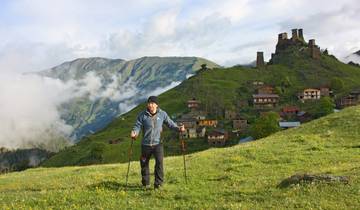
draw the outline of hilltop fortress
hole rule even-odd
[[[288,34],[285,32],[279,34],[278,37],[278,41],[276,46],[275,53],[272,53],[271,56],[269,63],[270,64],[274,63],[281,54],[286,53],[287,53],[287,50],[291,47],[299,47],[301,51],[307,51],[308,55],[312,58],[315,59],[319,59],[321,55],[320,47],[315,44],[315,39],[310,39],[308,43],[306,43],[306,42],[303,35],[303,29],[292,29],[292,34],[291,38],[288,38]],[[265,65],[263,52],[257,52],[256,68],[257,67],[261,67]]]

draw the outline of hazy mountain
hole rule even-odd
[[[348,56],[345,57],[344,60],[346,62],[353,65],[359,65],[360,63],[360,50],[358,51],[357,51],[353,53]]]
[[[200,69],[202,64],[206,64],[208,68],[218,67],[218,65],[205,59],[194,57],[145,57],[133,60],[127,61],[120,59],[110,59],[94,57],[95,58],[82,58],[67,62],[47,70],[42,71],[36,74],[46,77],[56,78],[67,84],[71,84],[77,87],[78,92],[83,93],[60,107],[62,117],[68,125],[72,125],[75,129],[71,137],[77,140],[86,135],[99,130],[112,121],[116,116],[129,110],[144,100],[148,95],[153,94],[157,95],[175,86]]]

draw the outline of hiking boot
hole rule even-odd
[[[155,183],[154,188],[154,190],[161,190],[162,189],[162,185],[156,185]]]
[[[143,185],[143,189],[146,190],[152,189],[151,188],[151,186],[149,185]]]

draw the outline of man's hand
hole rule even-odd
[[[131,131],[130,137],[134,140],[136,140],[137,135],[135,131]]]
[[[186,131],[185,130],[185,126],[184,125],[180,125],[179,127],[179,131],[182,132]]]

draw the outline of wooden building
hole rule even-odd
[[[225,110],[225,115],[224,116],[226,120],[232,120],[236,118],[237,116],[237,112],[232,110]]]
[[[180,118],[182,119],[178,119],[177,122],[176,120],[177,124],[181,124],[185,126],[186,130],[188,128],[195,128],[197,125],[197,120],[193,118]]]
[[[198,109],[200,105],[200,101],[199,101],[194,98],[192,100],[188,100],[187,102],[187,106],[190,110],[194,111]]]
[[[218,123],[218,121],[216,120],[205,119],[203,120],[198,120],[198,126],[212,127],[216,127]]]
[[[321,91],[318,89],[311,88],[307,88],[308,89],[304,89],[302,92],[298,94],[298,98],[303,102],[307,100],[316,100],[320,99],[321,95]]]
[[[225,145],[225,144],[228,139],[228,132],[224,130],[220,129],[222,130],[215,130],[207,134],[207,140],[209,144],[209,145],[214,146],[221,146]]]
[[[241,118],[233,120],[233,129],[237,131],[243,131],[247,129],[248,124],[246,119],[242,119]]]
[[[273,108],[277,106],[279,100],[279,96],[276,94],[254,94],[253,97],[253,101],[254,107],[258,109],[262,109]]]
[[[257,94],[273,94],[274,92],[274,88],[272,86],[266,85],[262,85],[264,86],[260,86],[257,90]]]

